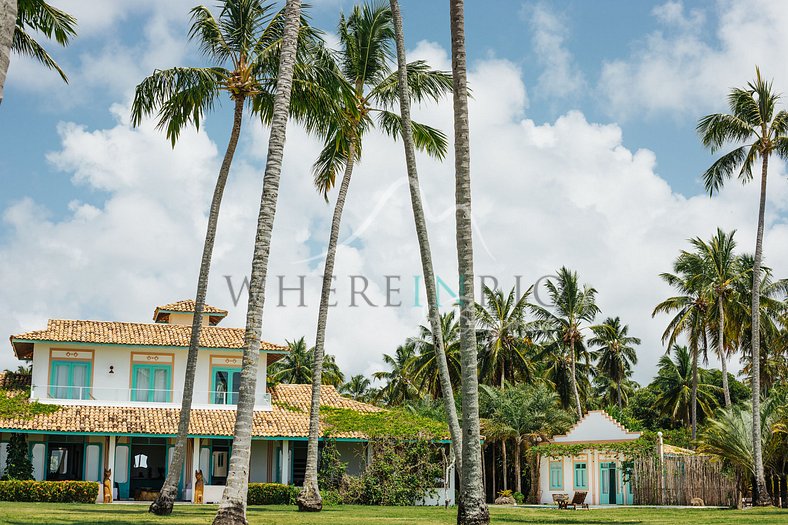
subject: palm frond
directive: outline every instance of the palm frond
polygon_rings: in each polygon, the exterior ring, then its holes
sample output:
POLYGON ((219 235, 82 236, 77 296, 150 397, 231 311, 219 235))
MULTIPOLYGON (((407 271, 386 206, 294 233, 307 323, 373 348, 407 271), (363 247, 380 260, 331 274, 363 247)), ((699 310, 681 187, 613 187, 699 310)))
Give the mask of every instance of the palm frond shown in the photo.
POLYGON ((54 70, 58 73, 64 82, 68 83, 68 77, 56 62, 41 45, 28 34, 17 27, 13 37, 12 49, 17 53, 31 57, 35 59, 47 68, 54 70))
POLYGON ((192 24, 189 33, 189 38, 199 40, 199 46, 202 53, 222 63, 231 59, 233 55, 233 51, 227 43, 220 27, 219 23, 207 7, 203 6, 196 6, 191 11, 192 24))
POLYGON ((164 130, 174 146, 183 127, 191 124, 199 129, 204 113, 213 107, 228 74, 227 70, 217 67, 212 68, 173 68, 165 70, 158 70, 146 78, 136 87, 131 113, 131 126, 138 126, 145 117, 157 112, 158 116, 157 127, 164 130))
POLYGON ((707 192, 711 195, 719 191, 737 168, 741 166, 750 154, 749 150, 755 146, 743 145, 725 154, 715 161, 703 174, 704 185, 707 192))
POLYGON ((17 30, 24 31, 29 28, 41 33, 48 38, 54 38, 57 43, 65 47, 70 43, 70 38, 76 36, 77 21, 73 16, 48 4, 42 0, 18 0, 17 23, 17 30))
MULTIPOLYGON (((440 130, 414 121, 412 124, 414 144, 417 148, 440 160, 444 159, 448 149, 448 140, 445 134, 440 130)), ((378 114, 378 122, 384 132, 395 139, 401 136, 401 118, 398 114, 388 111, 380 111, 378 114)))
MULTIPOLYGON (((411 100, 418 103, 428 100, 438 101, 452 91, 452 80, 451 73, 431 69, 425 61, 415 61, 407 64, 408 89, 411 100)), ((399 87, 398 74, 395 70, 381 82, 367 95, 368 99, 386 109, 392 109, 399 101, 399 87)))
POLYGON ((742 142, 747 140, 756 132, 751 124, 737 116, 726 114, 712 114, 701 118, 696 128, 701 138, 703 145, 708 148, 714 153, 728 142, 742 142))

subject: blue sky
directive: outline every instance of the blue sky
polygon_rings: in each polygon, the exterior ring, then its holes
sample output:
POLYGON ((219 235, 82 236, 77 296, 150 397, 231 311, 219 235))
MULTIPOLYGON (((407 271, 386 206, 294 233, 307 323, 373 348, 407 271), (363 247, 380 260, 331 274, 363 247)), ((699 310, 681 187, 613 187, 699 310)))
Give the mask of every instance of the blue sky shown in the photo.
MULTIPOLYGON (((92 89, 90 96, 73 105, 50 99, 47 93, 32 92, 14 82, 13 68, 2 118, 14 126, 4 126, 2 132, 5 152, 0 160, 0 172, 4 189, 0 202, 3 207, 25 196, 34 196, 49 207, 56 216, 66 211, 68 202, 73 199, 100 203, 102 196, 73 185, 66 174, 58 173, 46 160, 46 153, 57 148, 59 141, 55 124, 59 121, 74 121, 91 128, 109 125, 112 120, 105 108, 118 100, 118 93, 101 89, 92 89)), ((627 56, 632 49, 642 45, 645 35, 660 28, 651 10, 662 2, 632 2, 624 0, 568 1, 550 2, 550 9, 566 24, 567 32, 565 46, 574 57, 576 65, 593 86, 599 77, 602 63, 627 56)), ((647 148, 656 152, 659 159, 658 171, 678 191, 692 195, 702 190, 698 177, 710 159, 695 137, 694 126, 700 113, 683 115, 667 114, 636 116, 619 123, 624 131, 625 145, 632 149, 647 148)), ((536 81, 544 68, 531 44, 532 34, 528 22, 530 3, 511 0, 493 0, 485 2, 467 2, 467 25, 468 54, 471 61, 491 57, 504 58, 519 66, 527 86, 536 81)), ((107 45, 135 47, 150 15, 146 13, 129 13, 112 34, 102 33, 76 39, 70 48, 63 50, 49 46, 53 54, 67 71, 84 54, 95 53, 107 45)), ((579 109, 592 121, 606 123, 616 119, 591 88, 568 99, 551 97, 548 92, 533 100, 525 114, 537 122, 550 121, 571 109, 579 109)), ((433 41, 448 47, 449 35, 445 7, 442 2, 402 1, 408 42, 433 41)), ((335 31, 340 9, 350 10, 351 2, 318 2, 311 11, 314 25, 329 32, 335 31)), ((714 1, 686 2, 685 10, 702 9, 708 14, 707 22, 713 25, 716 14, 714 1)), ((219 137, 226 123, 220 116, 210 120, 208 129, 219 137)), ((68 97, 69 86, 53 84, 52 89, 62 90, 61 96, 68 97)), ((188 63, 199 63, 199 57, 191 52, 188 63)), ((34 73, 45 77, 53 74, 42 69, 34 73)), ((714 44, 714 32, 706 35, 710 45, 714 44)), ((184 24, 181 29, 185 39, 188 27, 184 24)))
MULTIPOLYGON (((467 2, 467 39, 470 65, 472 148, 477 272, 504 276, 533 280, 567 264, 598 289, 603 315, 619 315, 644 342, 635 379, 647 382, 664 350, 659 339, 666 319, 651 319, 651 309, 670 292, 658 278, 691 236, 709 237, 717 226, 736 230, 742 251, 753 245, 756 202, 755 188, 734 184, 712 199, 704 195, 699 176, 712 160, 693 130, 699 116, 724 109, 728 88, 748 82, 758 63, 780 91, 788 89, 788 9, 767 0, 640 1, 610 0, 513 1, 467 2)), ((154 69, 203 62, 187 38, 189 1, 128 0, 111 2, 52 1, 78 16, 81 34, 68 49, 49 48, 71 78, 69 86, 33 62, 13 56, 0 116, 0 265, 0 308, 11 313, 0 320, 0 335, 40 328, 50 317, 148 321, 154 306, 192 296, 210 192, 229 129, 227 104, 209 117, 204 130, 186 132, 174 151, 149 122, 135 130, 128 126, 128 108, 135 84, 154 69)), ((342 237, 357 239, 341 246, 337 264, 338 294, 346 293, 348 273, 370 275, 372 296, 381 294, 381 275, 400 274, 406 283, 419 273, 400 147, 373 133, 354 179, 342 237)), ((307 277, 308 308, 267 308, 263 334, 277 342, 314 333, 320 264, 308 258, 323 250, 331 210, 313 190, 307 173, 320 143, 290 127, 270 274, 307 277)), ((267 133, 260 125, 247 121, 223 207, 209 300, 230 310, 229 325, 243 325, 243 303, 233 309, 223 275, 240 280, 248 268, 267 133)), ((369 373, 381 367, 380 354, 392 351, 424 318, 419 309, 338 308, 329 326, 328 349, 349 372, 369 373), (348 330, 348 325, 374 329, 348 330)), ((451 157, 443 164, 420 157, 420 168, 438 272, 447 282, 456 271, 450 208, 453 195, 451 157)), ((402 0, 409 56, 450 68, 447 2, 402 0)), ((781 275, 788 273, 788 190, 783 163, 773 163, 766 237, 767 262, 781 275)), ((345 0, 315 0, 311 21, 332 36, 340 10, 353 6, 345 0)), ((451 132, 451 105, 447 101, 417 108, 416 117, 451 132)), ((0 352, 0 368, 13 364, 8 352, 0 352)))

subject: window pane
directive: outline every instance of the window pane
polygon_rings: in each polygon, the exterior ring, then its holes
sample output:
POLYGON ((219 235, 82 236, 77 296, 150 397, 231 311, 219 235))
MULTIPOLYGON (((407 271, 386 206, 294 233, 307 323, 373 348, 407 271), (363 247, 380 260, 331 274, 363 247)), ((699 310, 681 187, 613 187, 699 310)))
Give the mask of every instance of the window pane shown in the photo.
POLYGON ((55 364, 52 382, 53 381, 52 396, 58 399, 68 399, 70 393, 68 388, 69 384, 69 379, 70 365, 63 363, 65 364, 55 364))
POLYGON ((214 404, 227 404, 228 402, 227 398, 228 386, 228 371, 219 370, 215 372, 215 382, 214 386, 215 390, 214 395, 214 404))
POLYGON ((135 370, 135 374, 134 383, 137 389, 132 393, 133 401, 148 401, 150 385, 150 368, 146 367, 137 367, 135 370))
POLYGON ((72 386, 74 387, 72 390, 72 399, 88 399, 88 389, 83 387, 88 386, 88 365, 85 363, 74 363, 72 366, 72 386))
POLYGON ((160 368, 154 370, 154 392, 153 396, 155 402, 167 402, 169 397, 168 386, 168 370, 160 368))
POLYGON ((241 375, 240 371, 235 371, 232 375, 232 384, 231 382, 232 390, 232 394, 230 404, 237 404, 240 385, 240 379, 241 375))

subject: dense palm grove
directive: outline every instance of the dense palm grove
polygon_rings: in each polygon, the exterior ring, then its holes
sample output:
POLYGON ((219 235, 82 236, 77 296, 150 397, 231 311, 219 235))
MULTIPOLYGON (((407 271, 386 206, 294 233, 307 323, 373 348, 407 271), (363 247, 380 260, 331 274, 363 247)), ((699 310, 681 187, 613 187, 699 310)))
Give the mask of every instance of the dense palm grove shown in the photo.
MULTIPOLYGON (((664 323, 663 354, 652 382, 641 386, 632 379, 640 347, 655 348, 656 341, 642 341, 626 322, 628 312, 602 312, 596 300, 599 292, 574 270, 561 266, 545 284, 548 305, 534 301, 532 288, 522 293, 484 287, 475 302, 471 225, 470 150, 463 0, 449 0, 452 72, 435 71, 422 61, 406 62, 402 19, 397 0, 356 6, 338 19, 338 49, 327 48, 318 29, 310 27, 299 0, 287 0, 284 10, 259 0, 222 0, 216 10, 195 6, 189 37, 198 44, 209 66, 156 70, 136 87, 131 124, 154 117, 174 147, 183 128, 199 125, 220 98, 229 96, 234 108, 233 125, 211 205, 195 300, 197 314, 203 311, 222 196, 245 117, 258 119, 271 129, 251 271, 242 378, 227 485, 215 523, 245 523, 246 484, 266 279, 288 118, 324 143, 313 169, 315 187, 324 198, 337 189, 328 241, 314 348, 301 333, 289 343, 290 354, 269 368, 271 383, 312 383, 309 445, 304 487, 297 500, 301 510, 321 510, 317 468, 321 384, 333 385, 350 397, 388 407, 398 407, 446 423, 452 438, 452 453, 461 474, 458 523, 486 524, 490 519, 481 493, 483 476, 489 496, 508 489, 535 499, 536 455, 527 451, 556 434, 564 432, 590 409, 605 409, 632 430, 663 431, 670 443, 718 456, 759 506, 788 499, 788 283, 763 264, 763 239, 769 159, 788 159, 788 112, 778 109, 779 96, 756 68, 756 80, 729 93, 730 112, 700 118, 697 128, 702 144, 713 153, 732 145, 701 177, 711 197, 735 175, 743 184, 756 179, 760 167, 759 209, 754 252, 738 249, 734 231, 719 230, 709 239, 694 236, 660 277, 673 292, 653 309, 654 323, 664 323), (355 164, 362 159, 363 137, 376 128, 403 144, 429 317, 383 357, 386 368, 371 375, 346 377, 330 354, 324 354, 331 283, 342 216, 355 164), (434 273, 415 160, 416 148, 442 161, 450 147, 445 132, 410 120, 410 102, 441 101, 450 95, 454 103, 454 150, 458 281, 464 285, 457 306, 442 313, 437 308, 434 273), (710 356, 720 363, 720 370, 709 366, 710 356), (737 361, 738 377, 727 371, 737 361), (480 426, 485 439, 480 453, 480 426)), ((76 20, 40 0, 3 0, 0 12, 0 98, 11 51, 33 57, 67 81, 67 76, 31 35, 41 34, 65 46, 76 33, 76 20)), ((179 478, 188 426, 200 328, 200 316, 195 314, 174 465, 152 512, 168 514, 179 478)))
MULTIPOLYGON (((483 289, 483 301, 477 304, 478 369, 481 386, 483 429, 487 442, 486 460, 493 461, 495 486, 527 494, 533 474, 526 448, 568 429, 580 413, 604 408, 632 430, 663 431, 671 444, 716 453, 750 473, 753 458, 748 436, 752 427, 750 376, 752 368, 749 338, 753 256, 737 251, 735 232, 718 231, 709 241, 693 237, 675 259, 672 270, 660 276, 676 293, 654 307, 655 322, 664 322, 664 355, 660 358, 656 377, 644 386, 631 379, 642 343, 619 316, 607 316, 596 304, 597 289, 583 282, 576 271, 561 267, 545 286, 552 305, 548 308, 531 302, 531 289, 518 297, 515 290, 483 289), (734 360, 740 364, 738 378, 726 370, 734 360), (709 367, 709 358, 716 357, 721 369, 709 367)), ((385 406, 402 406, 421 415, 446 420, 439 400, 442 396, 433 347, 436 338, 426 323, 392 352, 382 355, 386 367, 369 378, 359 374, 346 378, 330 354, 326 356, 323 383, 335 386, 347 396, 385 406)), ((760 376, 767 470, 778 479, 788 473, 785 466, 788 382, 788 280, 773 278, 770 268, 763 268, 761 307, 762 350, 760 376)), ((271 382, 310 383, 311 351, 302 338, 290 343, 290 355, 270 368, 271 382)), ((441 332, 453 388, 460 387, 459 324, 456 309, 441 314, 441 332)))

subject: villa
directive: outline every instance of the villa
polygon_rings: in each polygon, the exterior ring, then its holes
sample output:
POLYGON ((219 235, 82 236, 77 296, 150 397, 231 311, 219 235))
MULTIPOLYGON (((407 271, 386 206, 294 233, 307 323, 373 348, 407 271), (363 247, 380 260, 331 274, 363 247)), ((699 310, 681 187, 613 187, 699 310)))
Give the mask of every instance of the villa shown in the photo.
POLYGON ((633 441, 640 437, 640 432, 631 432, 602 410, 594 410, 589 412, 572 427, 566 434, 554 436, 550 441, 559 444, 588 446, 576 455, 553 457, 543 455, 540 459, 540 502, 553 504, 555 497, 564 494, 571 500, 575 492, 582 491, 587 493, 585 504, 633 504, 633 490, 630 475, 633 467, 622 454, 602 450, 596 445, 605 443, 633 441))
MULTIPOLYGON (((28 384, 5 385, 5 390, 30 388, 30 400, 58 405, 59 410, 27 419, 0 419, 0 473, 5 469, 9 436, 13 433, 26 433, 35 480, 77 480, 102 481, 104 469, 111 469, 111 483, 115 499, 141 499, 159 490, 165 478, 176 435, 195 302, 186 300, 154 308, 153 323, 139 323, 49 319, 47 328, 11 336, 11 345, 18 359, 33 362, 28 384)), ((185 466, 179 488, 179 499, 191 502, 196 470, 202 470, 205 481, 205 502, 218 501, 225 484, 231 447, 240 377, 244 329, 218 326, 228 312, 207 304, 204 311, 185 466)), ((256 392, 252 450, 249 481, 302 484, 305 467, 311 385, 279 385, 267 388, 267 366, 286 355, 286 347, 262 341, 256 392)), ((350 474, 360 473, 366 461, 367 441, 363 435, 352 433, 331 434, 350 474)), ((340 396, 332 386, 321 388, 321 405, 369 412, 381 409, 340 396)))

